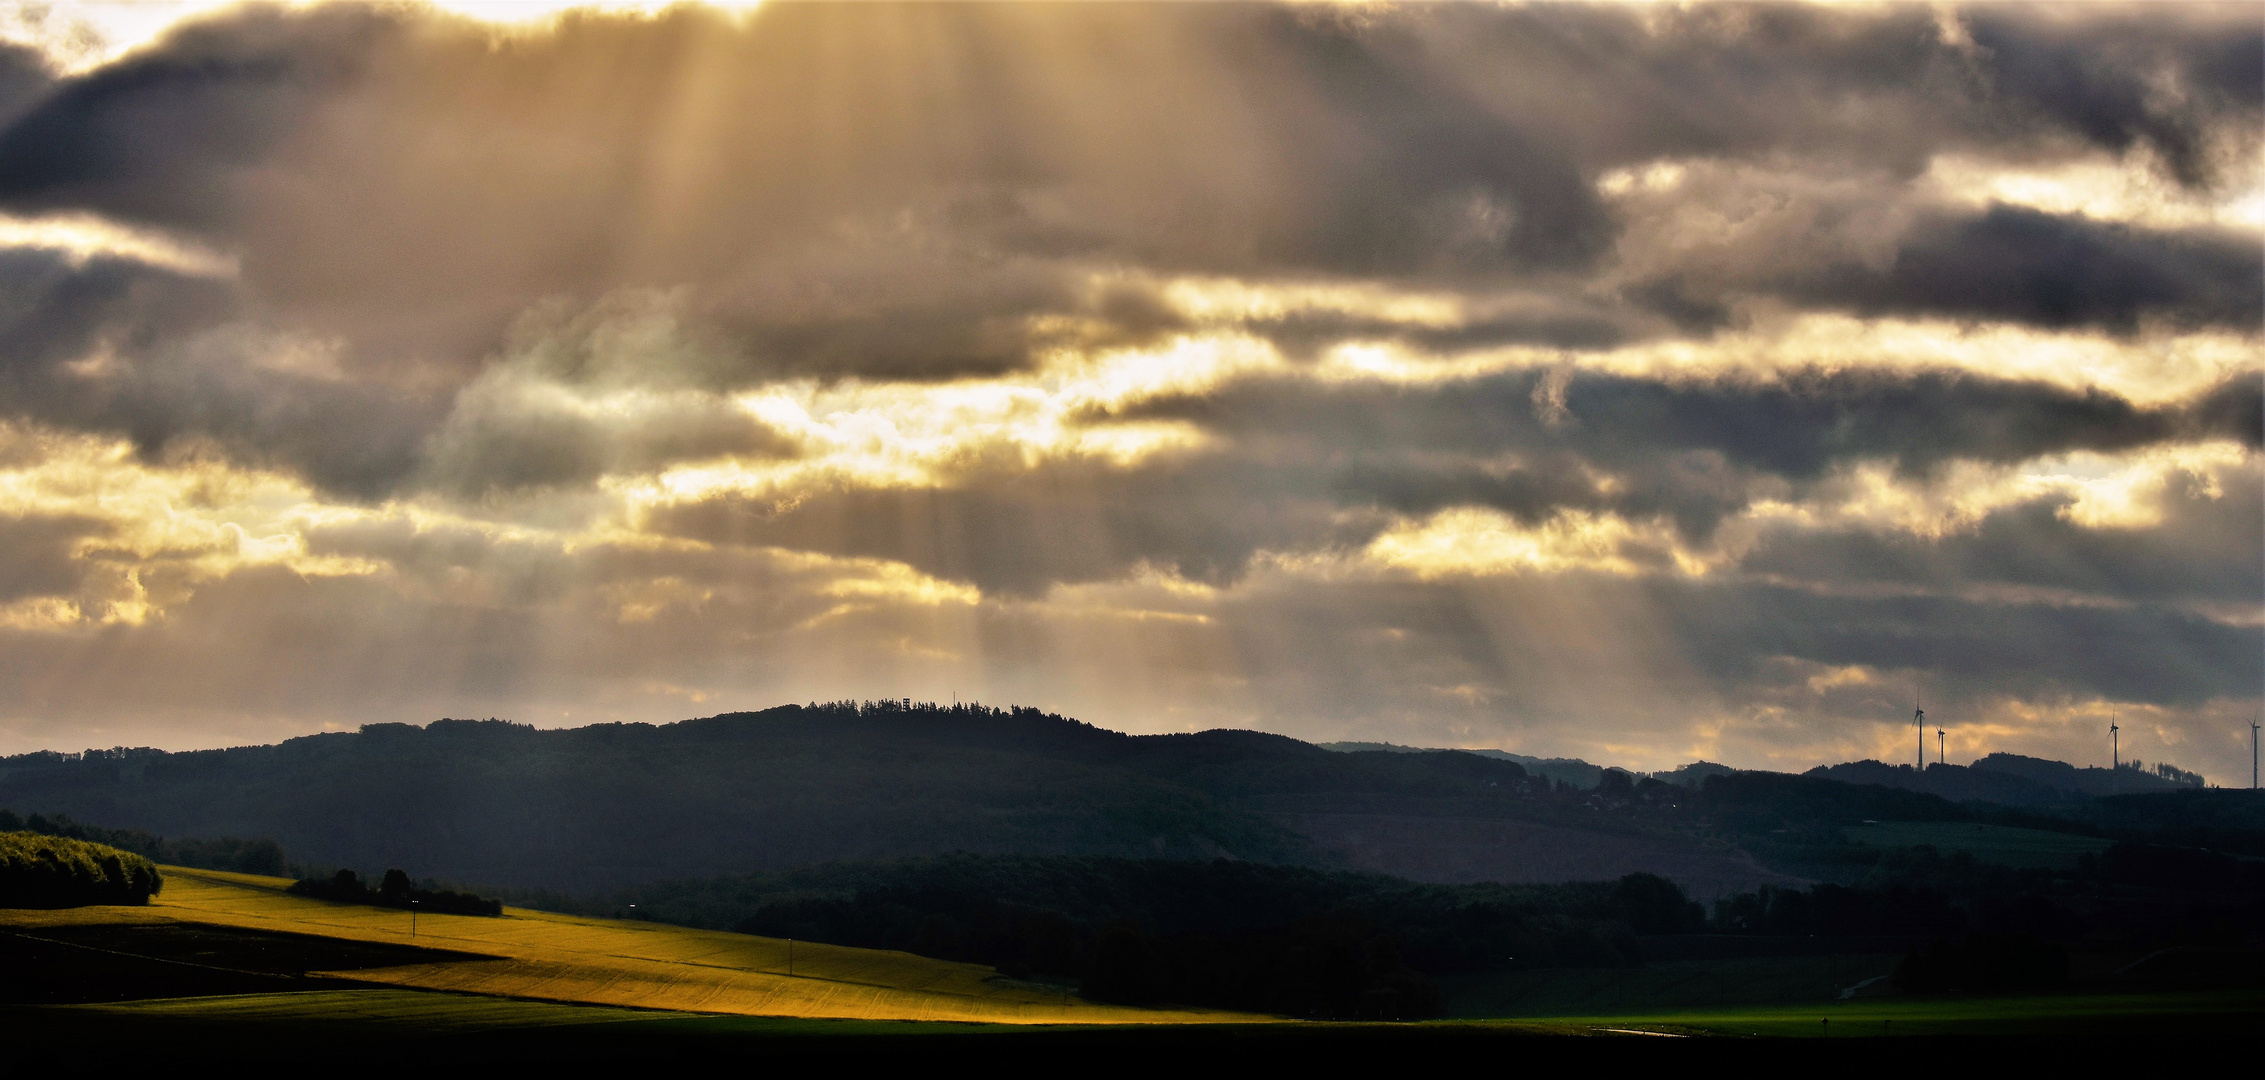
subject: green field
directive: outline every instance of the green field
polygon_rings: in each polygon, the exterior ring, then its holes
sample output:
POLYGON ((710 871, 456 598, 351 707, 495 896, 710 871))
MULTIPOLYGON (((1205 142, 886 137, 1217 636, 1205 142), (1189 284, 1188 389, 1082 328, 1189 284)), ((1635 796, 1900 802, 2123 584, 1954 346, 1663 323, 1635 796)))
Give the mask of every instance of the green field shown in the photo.
POLYGON ((1559 1018, 1555 1022, 1581 1028, 1613 1028, 1693 1035, 1760 1037, 2002 1036, 2096 1036, 2107 1024, 2126 1034, 2162 1031, 2233 1034, 2251 1031, 2265 1014, 2265 991, 2240 990, 2149 994, 2082 994, 1993 997, 1940 996, 1859 1000, 1817 1005, 1647 1011, 1559 1018))
POLYGON ((0 1006, 0 1027, 43 1033, 28 1062, 36 1068, 43 1047, 122 1045, 163 1048, 171 1060, 299 1065, 320 1060, 327 1069, 405 1060, 494 1065, 700 1062, 741 1069, 785 1061, 827 1066, 932 1066, 945 1060, 999 1071, 1064 1068, 1066 1063, 1106 1063, 1112 1072, 1136 1067, 1236 1064, 1269 1069, 1397 1067, 1438 1056, 1515 1061, 1526 1067, 1597 1067, 1617 1062, 1850 1063, 1828 1048, 1834 1039, 1993 1039, 2030 1057, 2081 1056, 2101 1031, 2113 1028, 2124 1047, 2176 1045, 2194 1047, 2246 1038, 2265 1011, 2265 995, 2255 991, 2150 995, 2063 995, 2004 998, 1893 999, 1812 1005, 1634 1011, 1548 1018, 1410 1023, 1140 1024, 1046 1025, 769 1018, 550 1004, 425 991, 367 990, 245 995, 91 1006, 0 1006))
MULTIPOLYGON (((1840 996, 1862 982, 1879 989, 1897 956, 1858 954, 1653 962, 1639 967, 1514 972, 1442 979, 1454 1019, 1418 1024, 1317 1023, 1194 1010, 1124 1008, 1085 1002, 1056 988, 1005 980, 989 969, 893 953, 796 943, 768 938, 512 910, 503 918, 423 915, 413 929, 404 911, 292 897, 279 880, 169 868, 166 891, 150 906, 0 911, 0 958, 17 982, 41 992, 0 999, 0 1026, 50 1035, 40 1046, 151 1045, 194 1058, 296 1062, 337 1055, 382 1055, 407 1042, 462 1061, 637 1061, 661 1054, 756 1060, 922 1062, 944 1052, 1000 1066, 1049 1066, 1075 1054, 1089 1060, 1234 1060, 1279 1065, 1285 1059, 1339 1065, 1365 1054, 1488 1053, 1514 1039, 1528 1056, 1582 1043, 1697 1045, 1648 1035, 1705 1036, 1699 1043, 1739 1047, 1754 1037, 1830 1037, 2007 1036, 2053 1048, 2112 1024, 2119 1032, 2195 1040, 2249 1030, 2265 1012, 2265 992, 2074 993, 2013 998, 1840 996)), ((73 1063, 34 1057, 35 1072, 73 1063)))
POLYGON ((1550 969, 1442 977, 1449 1015, 1458 1018, 1557 1017, 1701 1007, 1707 1008, 1835 1002, 1845 990, 1890 974, 1902 956, 1897 954, 1853 954, 1652 962, 1639 967, 1550 969))
POLYGON ((1841 835, 1850 842, 1880 848, 1931 846, 1946 855, 1965 851, 1976 860, 2018 868, 2073 869, 2082 855, 2097 854, 2113 842, 2100 838, 1996 825, 1944 822, 1889 822, 1845 827, 1841 835))

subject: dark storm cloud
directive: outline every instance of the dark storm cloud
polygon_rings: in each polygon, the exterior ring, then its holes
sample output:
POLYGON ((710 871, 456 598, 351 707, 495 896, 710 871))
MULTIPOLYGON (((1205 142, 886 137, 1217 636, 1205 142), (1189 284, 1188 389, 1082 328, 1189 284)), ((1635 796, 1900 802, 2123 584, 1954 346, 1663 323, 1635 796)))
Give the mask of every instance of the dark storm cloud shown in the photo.
POLYGON ((181 29, 156 48, 141 50, 61 84, 0 134, 0 203, 19 210, 85 209, 177 227, 227 233, 240 221, 243 173, 258 167, 321 101, 351 84, 357 63, 380 38, 399 29, 368 11, 334 8, 288 13, 278 8, 246 7, 221 20, 181 29))
POLYGON ((787 508, 733 496, 656 509, 645 524, 653 531, 733 545, 765 545, 902 561, 926 573, 1010 595, 1039 595, 1055 584, 1119 579, 1144 561, 1199 581, 1226 582, 1241 577, 1252 554, 1262 549, 1291 550, 1365 542, 1387 523, 1378 515, 1348 520, 1327 496, 1319 471, 1295 465, 1257 470, 1240 461, 1215 459, 1130 471, 1090 465, 1064 465, 983 477, 958 488, 825 491, 806 495, 787 508))
POLYGON ((2086 528, 2069 521, 2067 497, 2042 499, 1991 512, 1980 521, 1936 539, 1862 531, 1774 531, 1736 562, 1742 572, 1841 588, 1888 582, 1939 590, 2008 585, 2079 595, 2159 603, 2224 603, 2265 595, 2265 571, 2256 555, 2265 549, 2265 492, 2254 472, 2236 471, 2215 498, 2190 483, 2175 484, 2162 498, 2166 520, 2156 527, 2086 528))
POLYGON ((2228 230, 2152 230, 2002 206, 1974 218, 1927 221, 1904 238, 1891 266, 1883 270, 1844 265, 1780 286, 1787 293, 1820 306, 1848 306, 1866 315, 1922 313, 2013 321, 2054 328, 2097 326, 2129 332, 2146 316, 2158 316, 2173 323, 2253 329, 2265 318, 2265 237, 2228 230))
MULTIPOLYGON (((1496 509, 1532 525, 1568 509, 1673 520, 1689 543, 1708 544, 1717 525, 1761 498, 1801 497, 1840 465, 1885 460, 1916 479, 1955 459, 2005 464, 2074 451, 2120 452, 2177 440, 2255 438, 2260 387, 2237 379, 2188 403, 2146 408, 2101 392, 1934 372, 1842 371, 1764 382, 1740 377, 1672 384, 1605 376, 1578 376, 1562 384, 1564 420, 1544 415, 1535 398, 1550 373, 1519 373, 1424 388, 1330 387, 1288 379, 1255 379, 1205 395, 1150 403, 1131 415, 1193 420, 1225 438, 1219 447, 1132 469, 1081 463, 970 472, 943 489, 821 490, 782 504, 733 496, 657 509, 646 524, 656 531, 726 544, 775 546, 899 560, 930 574, 1009 594, 1038 595, 1054 584, 1116 579, 1144 561, 1210 583, 1239 580, 1258 551, 1357 550, 1402 515, 1411 517, 1465 505, 1496 509)), ((1799 559, 1823 577, 1832 558, 1846 559, 1854 581, 1867 543, 1920 554, 1871 564, 1888 579, 1936 587, 1962 578, 2118 594, 2117 574, 2130 572, 2135 596, 2155 595, 2169 579, 2224 583, 2238 561, 2240 498, 2180 515, 2157 538, 2121 539, 2050 523, 2057 503, 1992 521, 1983 540, 1931 543, 1858 537, 1792 538, 1757 555, 1756 572, 1794 573, 1799 559), (2035 566, 1994 571, 2025 544, 2035 545, 2035 566), (2069 563, 2096 558, 2094 573, 2070 577, 2069 563)), ((1661 556, 1631 549, 1623 556, 1647 564, 1661 556)))
POLYGON ((2243 28, 2214 28, 2190 19, 2197 13, 2232 13, 2238 6, 2134 9, 2097 22, 2032 18, 2018 8, 1982 8, 1969 17, 1969 34, 1983 55, 2002 99, 2028 108, 2101 147, 2119 152, 2141 143, 2156 151, 2180 181, 2197 186, 2218 178, 2208 155, 2206 117, 2219 112, 2254 114, 2265 91, 2265 41, 2257 33, 2253 16, 2243 28))
MULTIPOLYGON (((2035 157, 2075 137, 2111 150, 2146 144, 2194 183, 2211 140, 2255 125, 2254 47, 2239 12, 2064 19, 2005 8, 1971 14, 1972 46, 1946 39, 1933 9, 1450 7, 1342 14, 1244 5, 1002 7, 780 4, 739 23, 689 8, 653 18, 570 17, 553 31, 499 36, 465 22, 385 8, 253 9, 219 16, 58 86, 0 135, 0 204, 20 210, 80 208, 199 231, 246 249, 245 280, 256 309, 285 328, 343 337, 354 371, 379 378, 411 360, 471 374, 523 308, 548 296, 592 301, 620 287, 691 286, 690 308, 733 337, 742 382, 787 372, 922 377, 1015 369, 1056 343, 1063 318, 1088 322, 1091 341, 1140 340, 1159 325, 1136 310, 1092 304, 1080 284, 1095 265, 1206 273, 1358 276, 1473 284, 1594 269, 1621 228, 1593 190, 1604 170, 1666 157, 1825 162, 1911 176, 1944 149, 2035 157)), ((2164 307, 2229 319, 2241 288, 2151 261, 2143 240, 2095 236, 2064 241, 2121 261, 2065 298, 2103 303, 2110 319, 2164 307)), ((1594 348, 1642 331, 1608 312, 1568 313, 1400 335, 1436 348, 1514 340, 1594 348)), ((1961 294, 1927 279, 1873 281, 1832 301, 1863 307, 1955 301, 1961 294)), ((1997 243, 2014 259, 2049 257, 2050 241, 2011 240, 1984 233, 1921 237, 1914 260, 1940 249, 1966 275, 1974 242, 1997 243)), ((1978 301, 1977 314, 2066 319, 2057 295, 1978 301)))
POLYGON ((1515 372, 1431 386, 1330 385, 1280 378, 1251 378, 1207 394, 1154 399, 1124 411, 1126 416, 1186 419, 1239 440, 1306 442, 1317 456, 1340 452, 1423 451, 1484 455, 1506 451, 1570 454, 1609 467, 1639 465, 1664 453, 1711 451, 1730 464, 1794 480, 1813 480, 1838 462, 1885 459, 1914 474, 1955 459, 2005 463, 2078 450, 2115 452, 2166 441, 2217 438, 2257 445, 2261 390, 2254 378, 2235 377, 2190 403, 2149 408, 2101 390, 1951 372, 1852 368, 1763 378, 1739 375, 1664 381, 1591 373, 1515 372), (1554 388, 1561 418, 1536 399, 1554 388))
POLYGON ((1657 333, 1640 312, 1614 310, 1593 304, 1565 303, 1548 309, 1484 316, 1445 326, 1423 325, 1335 312, 1307 311, 1243 320, 1241 327, 1265 338, 1293 359, 1310 360, 1328 347, 1349 341, 1399 343, 1435 355, 1513 345, 1543 346, 1574 350, 1602 350, 1657 333))
POLYGON ((241 462, 295 471, 324 489, 365 498, 391 490, 418 464, 419 442, 439 415, 440 401, 411 399, 382 385, 350 384, 256 367, 270 343, 224 331, 243 312, 229 284, 111 256, 79 260, 47 249, 0 249, 0 381, 8 391, 0 407, 9 417, 128 437, 147 456, 156 457, 185 436, 208 440, 241 462), (90 370, 76 364, 99 354, 106 360, 90 370))
POLYGON ((1716 586, 1660 583, 1654 589, 1661 608, 1672 616, 1674 635, 1695 663, 1728 685, 1759 680, 1773 659, 1785 656, 1818 664, 1929 671, 1942 690, 1975 699, 2000 694, 2049 699, 2070 695, 2183 706, 2254 694, 2265 672, 2265 629, 2231 625, 2161 606, 2103 607, 2065 604, 1981 602, 1932 594, 1873 598, 1819 595, 1808 590, 1747 584, 1716 586))
MULTIPOLYGON (((570 17, 551 30, 500 35, 468 22, 388 7, 246 8, 184 27, 154 45, 58 83, 20 49, 1 54, 0 140, 0 206, 17 213, 84 210, 196 233, 243 257, 239 282, 199 281, 124 262, 8 253, 5 365, 15 415, 129 436, 147 453, 199 438, 246 462, 295 470, 326 491, 368 500, 420 484, 459 494, 586 483, 601 473, 712 455, 789 453, 779 439, 710 398, 628 424, 548 407, 494 385, 522 313, 542 302, 604 313, 608 297, 647 286, 668 289, 705 348, 700 369, 652 376, 714 394, 795 375, 921 379, 1022 370, 1049 349, 1141 345, 1190 326, 1146 285, 1091 286, 1095 270, 1375 279, 1448 290, 1518 285, 1533 302, 1445 327, 1309 312, 1244 323, 1300 357, 1345 340, 1392 340, 1439 353, 1512 343, 1587 350, 1720 323, 1743 290, 1872 313, 1922 312, 2125 329, 2148 317, 2219 326, 2255 324, 2262 290, 2253 237, 2161 232, 2006 209, 1971 218, 1924 216, 1879 268, 1798 244, 1630 285, 1622 305, 1586 287, 1630 224, 1596 197, 1603 171, 1662 158, 1742 160, 1880 173, 1844 200, 1895 203, 1897 183, 1944 149, 2047 157, 2071 137, 2110 149, 2151 146, 2184 182, 2209 183, 2206 150, 2257 117, 2255 36, 2209 12, 2069 19, 1996 8, 1967 16, 1974 46, 1946 39, 1933 9, 1448 7, 1348 14, 1254 6, 883 7, 785 4, 739 22, 690 8, 651 18, 570 17), (262 368, 248 345, 187 355, 180 340, 229 321, 334 343, 342 377, 318 380, 262 368), (119 362, 103 380, 62 371, 101 347, 119 362)), ((1580 425, 1537 430, 1522 377, 1458 388, 1456 403, 1317 402, 1343 437, 1454 449, 1541 448, 1652 475, 1620 508, 1671 514, 1700 533, 1745 498, 1739 471, 1810 477, 1838 455, 1888 454, 1906 465, 2166 437, 2119 405, 1935 387, 1721 392, 1584 378, 1566 404, 1580 425)), ((1526 514, 1581 502, 1569 458, 1513 476, 1362 461, 1293 490, 1411 510, 1462 497, 1526 514)), ((1229 428, 1287 407, 1233 394, 1201 407, 1229 428)), ((1804 231, 1830 238, 1860 214, 1834 209, 1804 231)))
POLYGON ((0 43, 0 127, 9 124, 30 107, 51 87, 52 75, 42 54, 37 49, 9 43, 0 43))
POLYGON ((126 348, 201 330, 232 309, 232 299, 225 288, 133 260, 106 258, 76 260, 63 253, 46 249, 0 248, 0 376, 11 391, 0 406, 27 416, 70 412, 64 401, 81 396, 81 390, 62 381, 61 366, 87 357, 105 344, 126 348))
POLYGON ((86 538, 104 536, 111 530, 105 522, 77 515, 28 515, 24 516, 0 516, 0 604, 30 597, 67 597, 74 593, 89 570, 86 564, 75 557, 78 544, 86 538))

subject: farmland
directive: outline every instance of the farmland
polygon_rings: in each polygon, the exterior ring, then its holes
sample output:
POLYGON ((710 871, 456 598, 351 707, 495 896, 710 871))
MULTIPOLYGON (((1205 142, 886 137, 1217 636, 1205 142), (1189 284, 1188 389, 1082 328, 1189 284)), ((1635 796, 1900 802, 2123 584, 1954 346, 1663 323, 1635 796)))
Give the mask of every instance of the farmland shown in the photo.
POLYGON ((93 1040, 130 1039, 175 1047, 190 1057, 299 1059, 310 1053, 374 1051, 406 1041, 473 1061, 626 1060, 661 1052, 841 1061, 915 1060, 949 1047, 996 1063, 1043 1062, 1068 1053, 1166 1061, 1192 1056, 1280 1063, 1520 1046, 1516 1053, 1652 1055, 1677 1041, 1622 1033, 1688 1036, 1725 1047, 1784 1036, 1782 1055, 1821 1038, 2005 1036, 2049 1045, 2110 1021, 2135 1032, 2204 1039, 2238 1029, 2265 1010, 2265 994, 2252 989, 2155 993, 2087 992, 2021 996, 1872 996, 1898 956, 1876 952, 1655 961, 1636 966, 1481 973, 1449 979, 1450 1020, 1413 1024, 1317 1023, 1193 1009, 1120 1007, 1081 1001, 1057 985, 1006 979, 987 968, 912 955, 511 908, 503 918, 426 914, 290 896, 283 879, 166 867, 166 889, 147 906, 0 911, 0 943, 23 954, 15 974, 36 979, 39 964, 126 979, 139 994, 8 998, 0 1022, 93 1040), (1871 987, 1851 1000, 1841 990, 1871 987))
POLYGON ((1734 1007, 1835 1002, 1843 992, 1867 984, 1875 986, 1894 970, 1900 954, 1857 953, 1815 956, 1765 956, 1725 959, 1654 962, 1635 967, 1550 968, 1456 976, 1443 980, 1451 1015, 1460 1018, 1580 1016, 1694 1007, 1734 1007))
POLYGON ((2072 869, 2083 854, 2097 855, 2113 843, 2107 839, 2025 828, 1962 822, 1886 822, 1845 827, 1841 833, 1848 841, 1876 848, 1900 848, 1931 846, 1946 855, 1963 852, 1978 860, 2017 868, 2072 869))
POLYGON ((408 912, 287 895, 288 880, 168 867, 166 889, 148 906, 0 912, 0 930, 60 936, 98 926, 176 924, 335 938, 373 944, 445 950, 454 957, 306 975, 345 975, 360 983, 536 1000, 754 1016, 1049 1024, 1168 1023, 1247 1019, 1234 1014, 1087 1004, 1056 987, 1001 979, 991 969, 889 952, 777 940, 736 934, 509 909, 505 918, 408 912))
POLYGON ((1694 1035, 1818 1038, 1859 1037, 2095 1035, 2110 1022, 2126 1037, 2155 1032, 2224 1033, 2247 1030, 2265 1010, 2265 992, 2251 990, 2142 994, 2071 994, 2000 997, 1952 996, 1846 1001, 1813 1005, 1653 1010, 1555 1018, 1556 1023, 1578 1028, 1616 1028, 1694 1035))

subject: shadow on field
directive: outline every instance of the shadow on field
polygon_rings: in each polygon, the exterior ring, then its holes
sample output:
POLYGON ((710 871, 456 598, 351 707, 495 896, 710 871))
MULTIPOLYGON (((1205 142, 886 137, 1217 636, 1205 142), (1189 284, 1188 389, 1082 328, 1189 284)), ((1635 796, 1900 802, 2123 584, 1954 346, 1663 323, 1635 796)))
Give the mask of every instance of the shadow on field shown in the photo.
POLYGON ((337 972, 415 964, 488 959, 479 955, 435 949, 177 923, 46 926, 36 930, 0 932, 0 1004, 62 1004, 328 989, 358 985, 342 980, 307 976, 310 971, 337 972))
POLYGON ((1886 1060, 1998 1060, 1974 1055, 2019 1054, 2025 1063, 2097 1066, 2120 1053, 2174 1045, 2190 1051, 2246 1038, 2255 1011, 2228 1011, 2230 999, 2203 1013, 2118 1016, 2111 1046, 2028 1025, 2002 1028, 2003 1034, 1857 1038, 1750 1038, 1725 1034, 1670 1037, 1553 1022, 1284 1024, 1064 1027, 727 1017, 551 1004, 418 991, 366 990, 114 1005, 0 1007, 0 1029, 41 1032, 25 1076, 107 1072, 111 1062, 36 1047, 161 1046, 168 1062, 293 1067, 320 1060, 325 1074, 397 1073, 404 1062, 471 1068, 710 1066, 742 1071, 754 1066, 933 1068, 947 1062, 993 1071, 1045 1070, 1117 1075, 1156 1070, 1312 1069, 1340 1076, 1350 1071, 1461 1068, 1753 1066, 1863 1070, 1886 1060))

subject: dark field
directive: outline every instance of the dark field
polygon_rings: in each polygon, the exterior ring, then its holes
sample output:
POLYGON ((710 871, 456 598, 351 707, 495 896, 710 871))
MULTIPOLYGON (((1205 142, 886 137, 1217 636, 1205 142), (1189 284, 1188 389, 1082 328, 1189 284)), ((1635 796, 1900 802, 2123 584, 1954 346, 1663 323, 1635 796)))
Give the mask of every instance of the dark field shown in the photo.
MULTIPOLYGON (((326 1071, 349 1074, 400 1060, 445 1061, 452 1066, 518 1064, 640 1064, 886 1066, 960 1064, 989 1070, 1066 1067, 1112 1075, 1135 1069, 1228 1067, 1378 1069, 1477 1061, 1572 1067, 1800 1066, 1860 1069, 1887 1054, 2019 1054, 2031 1064, 2094 1065, 2172 1043, 2189 1052, 2237 1048, 2265 1011, 2265 999, 2252 992, 2149 997, 2076 996, 1851 1003, 1842 1007, 1697 1010, 1532 1021, 1080 1027, 752 1018, 565 1005, 405 990, 345 990, 96 1005, 0 1007, 0 1027, 43 1032, 45 1046, 132 1045, 164 1047, 169 1060, 279 1066, 323 1059, 326 1071), (2069 1037, 2099 1030, 2112 1024, 2119 1038, 2111 1045, 2069 1037)), ((28 1058, 40 1074, 102 1071, 99 1061, 28 1058)))
POLYGON ((64 1004, 339 988, 355 985, 343 980, 306 976, 307 971, 333 972, 477 958, 465 953, 301 935, 269 933, 176 923, 45 927, 33 932, 0 932, 0 1004, 64 1004))

